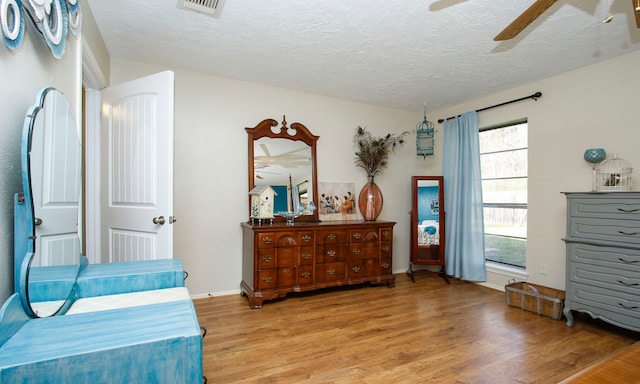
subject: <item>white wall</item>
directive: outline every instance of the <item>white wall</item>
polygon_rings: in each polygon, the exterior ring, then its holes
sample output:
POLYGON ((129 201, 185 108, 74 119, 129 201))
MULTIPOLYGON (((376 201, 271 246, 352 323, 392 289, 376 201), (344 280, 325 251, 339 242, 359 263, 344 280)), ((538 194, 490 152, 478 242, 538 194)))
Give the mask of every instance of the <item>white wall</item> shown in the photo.
MULTIPOLYGON (((187 284, 193 295, 237 293, 241 277, 241 234, 239 223, 247 220, 247 143, 244 128, 253 126, 266 117, 280 120, 285 113, 289 123, 300 121, 318 136, 318 181, 355 182, 357 192, 366 181, 365 173, 353 166, 352 134, 356 125, 366 125, 376 134, 412 130, 422 118, 422 111, 410 112, 383 108, 256 84, 172 69, 176 72, 175 141, 175 214, 179 220, 175 229, 175 256, 181 258, 190 274, 187 284)), ((611 153, 616 152, 636 166, 640 165, 640 157, 634 112, 635 92, 640 87, 640 80, 632 75, 640 63, 640 51, 444 110, 428 112, 431 120, 485 107, 541 91, 544 95, 537 101, 528 100, 479 113, 481 126, 527 117, 529 121, 529 171, 528 270, 530 281, 564 290, 565 262, 564 244, 561 240, 565 232, 565 199, 561 191, 588 191, 591 187, 591 170, 582 157, 585 148, 601 146, 611 153), (548 264, 548 275, 539 275, 539 263, 548 264)), ((441 175, 443 126, 437 124, 436 157, 425 159, 414 156, 414 137, 391 159, 389 168, 376 179, 384 194, 385 202, 380 219, 395 222, 393 271, 402 272, 408 267, 409 237, 408 214, 410 207, 410 175, 441 175)), ((143 64, 111 60, 111 80, 113 84, 168 69, 143 64)), ((488 285, 501 288, 510 277, 490 272, 488 285)), ((636 175, 634 189, 640 186, 636 175)))
MULTIPOLYGON (((633 177, 633 190, 640 190, 640 159, 637 111, 640 77, 635 75, 640 65, 640 52, 636 52, 566 73, 438 112, 441 117, 484 107, 526 96, 541 90, 543 96, 537 101, 527 100, 480 113, 480 127, 524 117, 529 120, 529 170, 528 191, 529 195, 527 267, 532 282, 560 289, 565 288, 565 247, 561 239, 565 234, 566 217, 565 198, 561 192, 590 191, 592 179, 590 166, 583 158, 584 149, 603 146, 609 154, 616 153, 627 160, 636 168, 633 177), (548 275, 539 275, 539 263, 548 264, 548 275)), ((490 285, 505 286, 508 277, 491 273, 488 277, 490 285)))
MULTIPOLYGON (((244 128, 254 126, 265 118, 273 118, 281 121, 284 113, 288 123, 299 122, 305 125, 315 134, 320 136, 318 143, 318 181, 355 182, 357 193, 367 180, 364 171, 355 168, 353 158, 352 136, 357 125, 365 125, 377 135, 413 129, 422 118, 421 113, 394 110, 218 77, 213 77, 175 69, 175 175, 174 208, 178 221, 174 230, 174 256, 181 258, 189 274, 187 285, 193 295, 234 293, 238 292, 241 279, 241 248, 242 244, 240 223, 248 220, 248 184, 247 135, 244 128)), ((406 270, 408 263, 408 227, 410 204, 410 176, 414 174, 439 174, 441 167, 440 159, 415 158, 415 142, 412 136, 405 146, 391 158, 389 168, 375 179, 384 193, 384 206, 379 220, 397 221, 394 237, 394 270, 406 270)), ((113 84, 150 74, 165 69, 141 64, 111 60, 111 79, 113 84)))
POLYGON ((65 94, 76 111, 80 101, 80 72, 79 40, 70 33, 67 39, 66 52, 60 61, 54 58, 44 40, 26 14, 25 33, 22 45, 15 51, 10 50, 0 42, 0 201, 0 304, 13 293, 13 195, 22 191, 20 168, 20 142, 25 114, 34 103, 36 94, 41 87, 48 86, 57 87, 65 94))

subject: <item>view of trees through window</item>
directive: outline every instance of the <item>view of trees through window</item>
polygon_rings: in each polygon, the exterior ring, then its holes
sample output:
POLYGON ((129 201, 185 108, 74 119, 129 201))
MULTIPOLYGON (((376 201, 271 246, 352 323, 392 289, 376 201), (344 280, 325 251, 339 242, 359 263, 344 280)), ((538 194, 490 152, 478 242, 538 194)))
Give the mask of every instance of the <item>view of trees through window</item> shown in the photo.
POLYGON ((486 260, 517 267, 526 268, 527 205, 527 185, 528 175, 527 154, 528 150, 527 133, 527 121, 520 121, 509 125, 480 129, 480 150, 485 236, 485 256, 486 260))

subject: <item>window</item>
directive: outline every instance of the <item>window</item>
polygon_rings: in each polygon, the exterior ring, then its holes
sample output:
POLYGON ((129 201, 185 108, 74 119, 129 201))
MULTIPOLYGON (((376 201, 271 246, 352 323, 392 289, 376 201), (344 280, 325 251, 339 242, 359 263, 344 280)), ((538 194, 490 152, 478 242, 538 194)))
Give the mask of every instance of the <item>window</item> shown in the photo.
POLYGON ((485 258, 489 261, 516 267, 526 268, 527 207, 527 190, 528 170, 527 155, 528 151, 527 132, 528 128, 526 120, 481 129, 479 134, 485 234, 485 258))

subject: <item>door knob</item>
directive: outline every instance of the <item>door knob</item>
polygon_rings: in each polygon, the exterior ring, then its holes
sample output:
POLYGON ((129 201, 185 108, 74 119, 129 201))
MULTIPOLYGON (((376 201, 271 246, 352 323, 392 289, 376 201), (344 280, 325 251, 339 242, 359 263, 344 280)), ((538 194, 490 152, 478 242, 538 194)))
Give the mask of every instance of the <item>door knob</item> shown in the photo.
POLYGON ((164 225, 165 224, 165 220, 164 216, 160 216, 158 217, 154 217, 152 221, 153 221, 154 224, 164 225))
POLYGON ((177 221, 177 217, 175 216, 169 216, 169 224, 172 224, 176 222, 177 221))

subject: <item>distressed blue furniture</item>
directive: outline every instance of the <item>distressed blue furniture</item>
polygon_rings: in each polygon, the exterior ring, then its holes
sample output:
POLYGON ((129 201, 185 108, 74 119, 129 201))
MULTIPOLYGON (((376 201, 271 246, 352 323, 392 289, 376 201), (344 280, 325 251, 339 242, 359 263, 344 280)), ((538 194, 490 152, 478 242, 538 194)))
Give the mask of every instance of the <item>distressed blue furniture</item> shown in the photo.
POLYGON ((79 139, 69 104, 60 92, 52 88, 45 88, 38 93, 35 105, 27 112, 22 141, 22 166, 23 192, 16 194, 14 201, 14 246, 15 292, 0 309, 0 383, 199 383, 202 379, 202 335, 192 300, 184 285, 185 273, 180 259, 101 264, 90 264, 80 250, 78 210, 81 183, 79 139))

